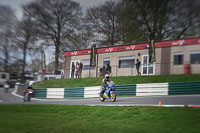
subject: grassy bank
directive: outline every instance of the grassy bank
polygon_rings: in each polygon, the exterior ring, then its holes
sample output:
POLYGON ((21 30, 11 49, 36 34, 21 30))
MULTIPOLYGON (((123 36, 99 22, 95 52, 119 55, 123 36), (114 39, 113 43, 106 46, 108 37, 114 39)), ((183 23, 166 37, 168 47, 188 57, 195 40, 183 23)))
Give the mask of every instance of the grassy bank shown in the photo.
POLYGON ((50 105, 0 105, 0 119, 1 117, 0 126, 0 132, 3 133, 74 133, 85 133, 100 133, 104 132, 115 133, 169 133, 199 133, 200 117, 200 108, 186 108, 188 107, 181 108, 139 107, 106 107, 74 106, 50 105))
MULTIPOLYGON (((177 82, 196 81, 200 81, 200 74, 196 74, 194 75, 164 75, 146 76, 131 76, 115 77, 111 77, 111 81, 112 80, 118 85, 129 84, 148 83, 154 83, 173 82, 177 82)), ((103 78, 83 78, 81 79, 56 79, 45 81, 40 82, 36 84, 34 84, 33 88, 69 88, 80 87, 97 86, 101 85, 102 79, 103 78)))

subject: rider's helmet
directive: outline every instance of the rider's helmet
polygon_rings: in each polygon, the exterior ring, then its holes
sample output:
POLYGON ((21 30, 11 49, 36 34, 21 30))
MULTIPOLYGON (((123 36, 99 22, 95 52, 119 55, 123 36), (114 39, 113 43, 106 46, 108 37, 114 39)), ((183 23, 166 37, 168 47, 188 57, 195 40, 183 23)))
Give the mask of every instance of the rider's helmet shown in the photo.
POLYGON ((105 81, 109 81, 110 76, 111 75, 107 74, 105 76, 105 81))

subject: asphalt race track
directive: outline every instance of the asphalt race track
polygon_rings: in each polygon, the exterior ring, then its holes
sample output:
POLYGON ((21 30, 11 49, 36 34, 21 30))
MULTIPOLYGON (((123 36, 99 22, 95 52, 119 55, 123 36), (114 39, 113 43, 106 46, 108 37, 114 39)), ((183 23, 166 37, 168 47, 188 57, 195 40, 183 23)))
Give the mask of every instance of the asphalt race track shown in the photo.
POLYGON ((147 105, 145 106, 152 105, 158 105, 158 102, 161 101, 162 103, 162 105, 169 105, 167 106, 174 105, 178 105, 176 106, 183 105, 200 105, 200 95, 193 95, 173 96, 158 96, 138 97, 117 97, 117 98, 116 102, 112 102, 108 100, 103 102, 101 102, 98 98, 78 99, 36 99, 32 98, 31 101, 32 102, 24 102, 22 97, 11 94, 12 93, 14 89, 9 89, 9 92, 5 93, 3 88, 0 88, 0 104, 49 104, 68 105, 89 105, 94 106, 98 105, 103 106, 121 106, 128 105, 126 106, 141 105, 147 105))

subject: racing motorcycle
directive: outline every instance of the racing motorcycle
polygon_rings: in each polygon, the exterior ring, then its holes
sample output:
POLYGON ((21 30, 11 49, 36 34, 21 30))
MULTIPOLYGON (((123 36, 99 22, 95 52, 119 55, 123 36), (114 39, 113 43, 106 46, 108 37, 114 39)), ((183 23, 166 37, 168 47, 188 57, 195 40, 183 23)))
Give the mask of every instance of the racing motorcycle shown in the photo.
POLYGON ((34 93, 34 91, 35 90, 31 89, 28 88, 24 94, 24 102, 28 101, 29 103, 31 99, 31 98, 34 93))
MULTIPOLYGON (((110 101, 115 102, 116 101, 116 97, 115 90, 116 86, 114 82, 113 81, 109 81, 111 82, 107 83, 107 88, 106 86, 105 91, 103 95, 100 93, 99 94, 100 101, 102 102, 106 99, 107 100, 112 100, 110 101)), ((100 90, 101 93, 102 89, 102 87, 100 90)))

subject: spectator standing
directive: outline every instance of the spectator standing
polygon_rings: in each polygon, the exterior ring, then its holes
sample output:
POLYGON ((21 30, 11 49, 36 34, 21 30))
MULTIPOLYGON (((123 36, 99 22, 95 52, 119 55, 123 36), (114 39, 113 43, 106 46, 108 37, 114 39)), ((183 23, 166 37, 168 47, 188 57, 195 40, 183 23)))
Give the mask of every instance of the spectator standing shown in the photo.
POLYGON ((72 63, 71 70, 72 68, 71 73, 71 78, 74 78, 75 66, 73 61, 72 63))
POLYGON ((111 68, 110 64, 107 64, 106 72, 107 74, 111 74, 111 68))
POLYGON ((79 64, 79 73, 78 78, 81 78, 82 74, 82 69, 83 65, 81 61, 79 64))
POLYGON ((77 79, 79 76, 79 64, 80 63, 76 62, 76 66, 75 75, 77 79))
POLYGON ((141 63, 138 58, 136 61, 136 69, 139 77, 139 75, 141 75, 140 71, 139 71, 141 63))
POLYGON ((106 69, 105 66, 103 66, 103 69, 102 72, 104 78, 105 76, 106 69))
POLYGON ((99 70, 98 76, 101 77, 103 76, 103 70, 102 66, 99 70))

